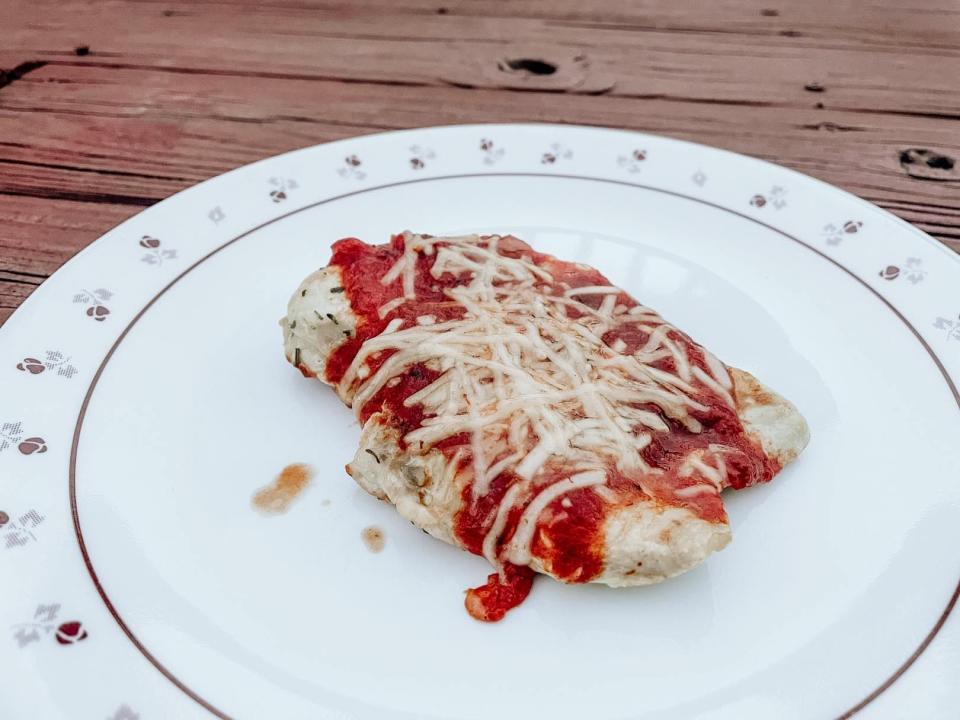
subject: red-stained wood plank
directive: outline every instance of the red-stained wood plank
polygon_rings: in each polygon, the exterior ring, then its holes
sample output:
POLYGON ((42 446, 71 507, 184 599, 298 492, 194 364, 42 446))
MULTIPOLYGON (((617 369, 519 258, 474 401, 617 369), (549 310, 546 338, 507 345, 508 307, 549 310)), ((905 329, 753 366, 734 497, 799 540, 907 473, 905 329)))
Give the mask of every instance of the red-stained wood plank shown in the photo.
POLYGON ((38 277, 44 277, 101 234, 136 212, 138 208, 102 203, 87 203, 65 200, 54 200, 0 195, 0 227, 4 228, 0 236, 0 271, 38 277))
POLYGON ((108 67, 152 67, 174 72, 232 73, 245 76, 306 77, 385 83, 434 84, 478 78, 477 66, 492 70, 500 57, 536 55, 545 47, 574 48, 589 55, 594 71, 614 81, 609 93, 625 96, 659 96, 807 107, 820 100, 835 108, 960 116, 954 78, 960 76, 960 10, 946 2, 922 12, 887 1, 867 12, 855 5, 819 2, 787 7, 776 16, 763 15, 753 3, 738 1, 681 11, 682 3, 450 3, 442 16, 434 3, 307 3, 288 6, 210 3, 55 3, 30 3, 25 12, 38 21, 20 20, 20 28, 5 36, 7 52, 20 51, 25 59, 96 64, 108 67), (815 98, 805 87, 812 84, 826 90, 815 98), (88 48, 88 55, 76 56, 77 47, 88 48), (583 4, 604 9, 584 11, 583 4))
POLYGON ((0 5, 0 216, 0 322, 43 276, 121 219, 184 187, 238 165, 293 148, 383 129, 463 122, 534 121, 576 122, 651 131, 745 152, 807 172, 872 200, 960 250, 960 131, 956 78, 960 76, 960 6, 946 0, 880 1, 871 4, 729 0, 697 5, 649 0, 510 0, 368 0, 357 2, 315 0, 78 2, 11 0, 0 5), (555 71, 537 75, 524 60, 540 61, 555 71))
MULTIPOLYGON (((162 72, 49 65, 36 71, 0 96, 0 134, 11 137, 29 137, 32 142, 0 148, 0 166, 7 162, 0 188, 24 193, 39 192, 55 179, 64 190, 79 192, 90 185, 89 173, 96 173, 97 191, 115 197, 160 199, 187 185, 240 164, 297 147, 391 127, 405 127, 462 122, 532 121, 572 121, 649 131, 702 142, 780 162, 875 200, 926 204, 929 215, 956 199, 957 169, 940 171, 948 181, 915 179, 901 163, 901 155, 914 147, 929 148, 953 157, 960 156, 960 137, 949 123, 930 118, 890 115, 868 118, 857 112, 810 108, 785 113, 775 108, 688 102, 460 89, 440 86, 409 87, 399 96, 389 87, 310 80, 285 80, 260 84, 256 102, 251 102, 248 78, 181 75, 174 84, 162 72), (134 108, 118 102, 119 88, 134 88, 139 104, 134 108)), ((955 225, 955 219, 944 212, 944 225, 955 225)))
POLYGON ((36 288, 38 284, 31 282, 24 281, 0 271, 0 326, 13 312, 36 288))

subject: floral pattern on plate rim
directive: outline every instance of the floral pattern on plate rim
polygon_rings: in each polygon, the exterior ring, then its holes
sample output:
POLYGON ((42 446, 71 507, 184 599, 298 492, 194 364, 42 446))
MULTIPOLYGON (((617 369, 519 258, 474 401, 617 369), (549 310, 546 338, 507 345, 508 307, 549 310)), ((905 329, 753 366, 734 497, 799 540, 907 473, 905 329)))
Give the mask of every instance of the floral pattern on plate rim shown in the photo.
POLYGON ((141 716, 134 711, 127 703, 121 704, 107 720, 141 720, 141 716))
POLYGON ((343 178, 361 180, 366 179, 367 173, 361 169, 363 162, 356 154, 351 154, 344 158, 342 166, 335 171, 343 178))
POLYGON ((505 152, 504 148, 496 146, 493 140, 483 138, 480 142, 479 146, 483 156, 483 163, 487 165, 491 165, 495 164, 504 156, 505 152))
POLYGON ((951 319, 943 317, 937 317, 932 326, 936 329, 945 331, 945 337, 948 342, 955 340, 960 342, 960 314, 958 314, 955 319, 951 319))
POLYGON ((208 212, 207 216, 216 226, 226 218, 226 215, 219 205, 214 207, 208 212))
POLYGON ((622 155, 618 156, 617 161, 618 166, 624 168, 631 173, 636 173, 640 171, 642 164, 647 158, 647 151, 642 149, 635 149, 628 155, 622 155))
POLYGON ((3 539, 5 550, 26 545, 37 540, 34 530, 47 519, 36 510, 32 508, 15 519, 6 512, 0 510, 0 535, 3 539))
POLYGON ((832 223, 825 224, 820 233, 827 245, 835 246, 840 244, 843 240, 844 235, 854 235, 860 232, 863 226, 863 222, 858 220, 848 220, 839 225, 832 223))
POLYGON ((890 281, 896 280, 902 276, 909 282, 915 285, 923 281, 929 272, 922 267, 923 264, 921 259, 916 257, 908 257, 902 267, 895 265, 888 265, 877 274, 884 279, 890 281))
POLYGON ((270 177, 269 184, 272 188, 269 193, 269 196, 274 203, 280 203, 286 200, 288 196, 288 192, 297 189, 299 186, 296 180, 279 177, 270 177))
POLYGON ((60 603, 38 604, 30 621, 13 624, 10 628, 11 635, 18 648, 22 649, 32 644, 40 641, 42 637, 52 635, 58 645, 72 645, 87 639, 90 635, 81 621, 69 620, 58 623, 61 607, 60 603))
POLYGON ((37 375, 49 371, 55 371, 55 375, 69 379, 73 377, 78 371, 70 362, 72 358, 57 350, 46 350, 43 359, 32 357, 24 357, 22 361, 16 364, 16 369, 31 375, 37 375))
POLYGON ((418 145, 413 145, 409 147, 409 152, 411 156, 409 160, 409 164, 413 170, 420 170, 425 168, 428 161, 432 160, 437 156, 431 148, 418 145))
POLYGON ((177 258, 177 250, 169 248, 161 248, 162 243, 159 239, 148 235, 143 235, 138 244, 147 251, 141 257, 141 261, 147 264, 159 266, 162 265, 164 260, 171 260, 177 258))
POLYGON ((561 160, 569 160, 573 158, 573 150, 558 142, 554 142, 550 146, 548 150, 541 155, 541 164, 547 165, 551 165, 555 164, 561 160))
POLYGON ((38 436, 26 438, 23 437, 25 433, 22 428, 22 422, 18 421, 0 423, 0 453, 15 444, 22 455, 42 454, 47 452, 48 448, 44 439, 38 436))
POLYGON ((750 199, 749 204, 758 208, 763 208, 769 204, 777 210, 784 208, 787 204, 785 197, 787 192, 782 186, 773 185, 767 194, 755 194, 750 199))
POLYGON ((83 289, 73 297, 73 304, 82 303, 87 306, 86 311, 86 315, 96 321, 101 322, 105 320, 110 313, 109 308, 104 304, 114 296, 112 292, 103 288, 99 288, 92 291, 83 289))

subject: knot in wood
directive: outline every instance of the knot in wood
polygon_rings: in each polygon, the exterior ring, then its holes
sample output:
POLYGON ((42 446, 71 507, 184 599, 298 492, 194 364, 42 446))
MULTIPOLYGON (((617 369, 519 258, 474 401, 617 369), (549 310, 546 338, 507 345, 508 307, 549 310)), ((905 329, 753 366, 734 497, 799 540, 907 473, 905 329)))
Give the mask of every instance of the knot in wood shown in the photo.
POLYGON ((555 73, 557 69, 556 65, 542 60, 526 58, 518 59, 504 59, 499 65, 501 71, 508 72, 524 72, 536 75, 551 75, 555 73))
POLYGON ((506 53, 502 45, 481 47, 470 44, 453 46, 447 56, 452 61, 439 68, 439 78, 444 82, 466 88, 502 89, 581 94, 600 94, 608 91, 615 85, 611 76, 595 66, 587 53, 575 49, 552 46, 508 46, 506 53))
POLYGON ((900 152, 899 159, 900 164, 907 174, 914 178, 931 181, 952 182, 960 181, 960 175, 954 157, 924 148, 909 148, 900 152))

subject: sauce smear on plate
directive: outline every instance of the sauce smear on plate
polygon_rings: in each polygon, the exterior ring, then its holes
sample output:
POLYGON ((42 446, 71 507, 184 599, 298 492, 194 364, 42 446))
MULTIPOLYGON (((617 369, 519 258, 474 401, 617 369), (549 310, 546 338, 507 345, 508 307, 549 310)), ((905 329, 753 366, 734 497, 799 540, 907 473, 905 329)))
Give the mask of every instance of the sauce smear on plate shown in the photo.
POLYGON ((313 472, 309 465, 299 463, 286 466, 270 485, 264 487, 257 491, 252 499, 253 505, 264 513, 279 514, 287 511, 292 503, 308 486, 313 476, 313 472))

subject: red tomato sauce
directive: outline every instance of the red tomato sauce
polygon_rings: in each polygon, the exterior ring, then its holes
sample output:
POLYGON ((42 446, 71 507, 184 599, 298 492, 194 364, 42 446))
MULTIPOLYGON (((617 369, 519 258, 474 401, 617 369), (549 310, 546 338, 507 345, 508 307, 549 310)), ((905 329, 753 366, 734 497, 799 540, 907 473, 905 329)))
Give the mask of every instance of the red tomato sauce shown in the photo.
POLYGON ((498 573, 491 574, 484 585, 467 590, 465 606, 469 614, 476 619, 488 622, 495 622, 501 620, 509 610, 522 603, 531 590, 534 572, 528 567, 505 563, 502 570, 503 577, 498 573))
MULTIPOLYGON (((691 414, 702 424, 702 432, 694 433, 661 414, 655 404, 638 406, 661 415, 670 428, 670 433, 653 433, 653 439, 640 453, 646 464, 664 471, 635 478, 609 466, 606 486, 612 491, 613 501, 589 488, 576 489, 550 503, 539 518, 532 545, 532 555, 540 565, 565 582, 580 583, 595 579, 604 568, 604 525, 612 510, 651 499, 666 506, 684 507, 710 523, 726 521, 724 506, 717 493, 678 495, 677 491, 703 481, 679 475, 679 464, 692 451, 717 443, 732 449, 725 456, 729 487, 739 488, 770 480, 779 469, 745 433, 736 412, 712 393, 703 392, 694 398, 708 409, 691 414)), ((436 256, 418 255, 415 277, 416 299, 380 317, 380 307, 403 294, 401 278, 385 286, 381 280, 404 252, 404 236, 396 235, 388 245, 371 246, 351 237, 334 243, 331 264, 341 268, 343 287, 357 320, 356 332, 331 355, 325 373, 330 382, 340 382, 364 341, 379 334, 394 317, 415 323, 418 316, 433 315, 437 323, 462 317, 465 311, 443 294, 446 289, 470 282, 469 277, 446 273, 435 279, 430 271, 436 256)), ((406 369, 392 387, 384 387, 359 410, 362 423, 378 412, 403 435, 419 427, 424 418, 422 406, 406 407, 403 400, 436 380, 441 373, 420 363, 406 369)), ((529 594, 533 572, 528 568, 505 563, 500 573, 490 575, 486 584, 468 591, 465 604, 471 615, 479 620, 496 621, 529 594)), ((504 494, 519 478, 506 471, 492 480, 488 492, 474 500, 469 482, 462 489, 462 505, 455 518, 455 534, 464 549, 482 555, 482 546, 504 494)), ((526 256, 553 275, 553 286, 540 282, 541 291, 559 295, 571 288, 611 284, 599 271, 531 251, 523 242, 507 236, 499 240, 498 251, 508 257, 526 256)), ((625 345, 622 352, 630 355, 646 343, 650 335, 634 325, 625 323, 603 335, 603 341, 612 348, 620 339, 625 345)), ((470 437, 462 432, 435 445, 450 460, 459 452, 461 467, 470 467, 470 437)), ((683 349, 690 364, 709 372, 701 348, 680 331, 670 329, 668 338, 683 349)), ((536 477, 525 502, 532 500, 537 491, 568 475, 560 465, 548 465, 536 477)), ((512 509, 498 543, 503 548, 517 529, 523 506, 512 509)), ((593 309, 599 308, 605 296, 597 293, 576 298, 593 309)), ((668 356, 652 364, 666 371, 676 372, 674 358, 668 356)), ((629 309, 639 303, 620 291, 615 303, 629 309)), ((385 352, 366 361, 373 373, 390 354, 385 352)), ((587 313, 571 308, 567 314, 572 320, 587 313)))
MULTIPOLYGON (((541 559, 547 569, 562 580, 573 583, 585 582, 599 575, 603 568, 604 548, 602 530, 607 511, 607 503, 589 488, 581 488, 572 491, 550 504, 541 517, 532 543, 532 556, 541 559)), ((642 497, 643 492, 636 488, 637 493, 642 497)))
MULTIPOLYGON (((462 317, 464 309, 444 295, 445 289, 466 283, 467 279, 447 273, 439 278, 432 277, 430 270, 434 258, 421 256, 417 262, 415 280, 416 302, 407 303, 381 317, 378 310, 387 303, 403 295, 400 278, 387 286, 380 281, 404 252, 403 235, 395 235, 388 245, 370 246, 355 238, 345 238, 334 243, 330 265, 341 267, 343 287, 357 321, 357 327, 351 338, 338 347, 327 361, 326 379, 334 384, 340 381, 358 352, 363 342, 381 333, 392 319, 401 318, 413 325, 418 317, 432 315, 437 323, 462 317)), ((370 370, 375 371, 378 365, 372 365, 370 370)), ((387 359, 385 354, 380 361, 387 359)))

